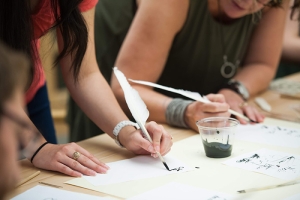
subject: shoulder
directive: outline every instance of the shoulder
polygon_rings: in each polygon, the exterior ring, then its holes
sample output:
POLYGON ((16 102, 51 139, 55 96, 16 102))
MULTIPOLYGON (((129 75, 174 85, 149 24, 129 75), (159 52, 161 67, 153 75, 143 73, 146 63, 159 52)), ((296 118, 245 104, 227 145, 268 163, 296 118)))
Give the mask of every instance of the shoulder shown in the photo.
POLYGON ((89 10, 95 7, 98 2, 98 0, 84 0, 79 4, 79 8, 81 12, 84 12, 89 10))
POLYGON ((146 15, 151 15, 155 14, 156 16, 169 21, 170 25, 174 24, 178 25, 179 29, 182 27, 187 17, 189 9, 190 1, 191 0, 141 0, 137 0, 138 10, 139 10, 146 15))

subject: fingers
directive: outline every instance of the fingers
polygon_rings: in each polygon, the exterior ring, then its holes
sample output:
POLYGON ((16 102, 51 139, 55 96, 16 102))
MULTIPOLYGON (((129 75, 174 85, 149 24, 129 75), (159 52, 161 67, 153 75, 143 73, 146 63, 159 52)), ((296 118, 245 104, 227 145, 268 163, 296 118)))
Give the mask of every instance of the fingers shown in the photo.
POLYGON ((146 129, 151 133, 152 137, 153 145, 154 149, 156 152, 160 152, 160 144, 163 133, 162 128, 159 126, 154 122, 150 122, 146 125, 146 129))
POLYGON ((33 164, 39 168, 51 170, 60 172, 71 176, 78 177, 85 175, 94 176, 98 173, 105 173, 109 168, 108 166, 101 162, 87 151, 78 145, 74 143, 71 143, 63 145, 46 145, 37 155, 35 159, 33 164))
POLYGON ((146 124, 146 128, 150 135, 151 135, 153 143, 152 144, 148 141, 144 139, 143 138, 140 142, 140 146, 144 149, 151 153, 152 156, 156 158, 157 156, 156 152, 160 152, 160 154, 164 155, 170 151, 171 147, 173 144, 171 135, 167 133, 163 127, 163 126, 156 124, 158 123, 152 122, 150 122, 146 124))
POLYGON ((203 112, 215 113, 218 112, 227 112, 229 108, 229 105, 225 103, 221 103, 214 102, 210 103, 207 103, 202 106, 203 110, 203 112))
POLYGON ((243 113, 249 118, 260 123, 264 121, 264 115, 262 114, 254 107, 247 105, 248 106, 244 106, 240 109, 242 109, 242 113, 243 113))
POLYGON ((224 95, 220 94, 210 94, 206 95, 206 98, 213 102, 226 103, 226 101, 224 95))

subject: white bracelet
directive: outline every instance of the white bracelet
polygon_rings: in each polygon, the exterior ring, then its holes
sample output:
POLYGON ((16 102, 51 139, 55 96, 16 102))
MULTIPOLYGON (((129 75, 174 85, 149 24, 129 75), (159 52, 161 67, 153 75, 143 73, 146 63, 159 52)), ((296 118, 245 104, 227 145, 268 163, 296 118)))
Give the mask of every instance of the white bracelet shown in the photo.
POLYGON ((138 124, 131 121, 125 120, 126 121, 122 121, 118 123, 115 127, 113 131, 113 135, 115 136, 115 141, 120 147, 124 147, 120 142, 118 137, 119 133, 123 127, 124 128, 126 126, 133 126, 137 129, 139 129, 140 128, 138 124))

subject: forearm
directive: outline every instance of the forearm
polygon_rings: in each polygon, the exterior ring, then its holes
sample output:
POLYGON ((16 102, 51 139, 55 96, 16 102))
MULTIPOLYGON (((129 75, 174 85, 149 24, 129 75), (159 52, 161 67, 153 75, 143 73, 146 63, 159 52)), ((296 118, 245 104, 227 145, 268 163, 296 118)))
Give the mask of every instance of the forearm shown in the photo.
POLYGON ((235 79, 243 83, 248 90, 250 96, 256 95, 258 93, 264 90, 269 86, 270 82, 274 77, 276 72, 276 67, 274 66, 272 67, 261 64, 253 64, 245 66, 244 66, 234 78, 235 79))
POLYGON ((112 137, 113 137, 112 133, 114 128, 120 121, 128 119, 121 109, 116 100, 109 86, 102 76, 99 72, 95 72, 88 75, 84 78, 79 80, 78 84, 74 84, 71 79, 67 86, 71 95, 75 101, 88 117, 100 128, 107 133, 112 137))
MULTIPOLYGON (((299 57, 300 51, 300 38, 298 37, 292 40, 292 39, 288 41, 284 42, 282 55, 281 58, 284 61, 295 63, 300 63, 300 55, 299 57)), ((300 70, 300 67, 299 68, 300 70)))

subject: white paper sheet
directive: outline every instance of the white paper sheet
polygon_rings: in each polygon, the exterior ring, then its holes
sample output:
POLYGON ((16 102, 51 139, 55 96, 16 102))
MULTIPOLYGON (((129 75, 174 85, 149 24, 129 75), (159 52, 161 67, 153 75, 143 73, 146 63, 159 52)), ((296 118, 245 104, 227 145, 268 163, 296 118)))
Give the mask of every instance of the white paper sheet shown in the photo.
POLYGON ((129 200, 163 200, 167 199, 178 200, 182 200, 186 199, 191 200, 227 200, 232 199, 233 196, 228 194, 220 193, 221 192, 212 191, 188 185, 175 182, 172 182, 165 185, 146 192, 128 199, 129 200))
POLYGON ((283 200, 299 200, 300 198, 300 193, 293 195, 283 200))
POLYGON ((261 124, 257 124, 255 125, 240 125, 237 127, 236 134, 236 139, 260 143, 286 147, 299 148, 300 146, 300 129, 292 128, 287 128, 279 126, 274 126, 261 124))
POLYGON ((133 158, 119 161, 110 163, 106 163, 110 168, 106 174, 98 174, 94 177, 90 176, 84 176, 82 177, 95 186, 103 185, 107 185, 117 183, 155 177, 184 172, 192 170, 189 166, 169 155, 164 156, 165 161, 170 169, 175 169, 169 172, 164 166, 162 162, 158 158, 154 158, 148 155, 140 155, 142 156, 137 156, 133 158))
POLYGON ((98 200, 108 200, 112 198, 106 197, 101 197, 89 195, 81 193, 72 192, 60 189, 58 189, 50 187, 38 185, 26 191, 11 199, 12 200, 70 200, 98 200))
POLYGON ((288 179, 294 179, 300 176, 300 155, 293 154, 280 152, 266 149, 261 149, 254 152, 245 154, 223 162, 223 164, 229 165, 235 167, 257 172, 278 178, 290 180, 288 179))

